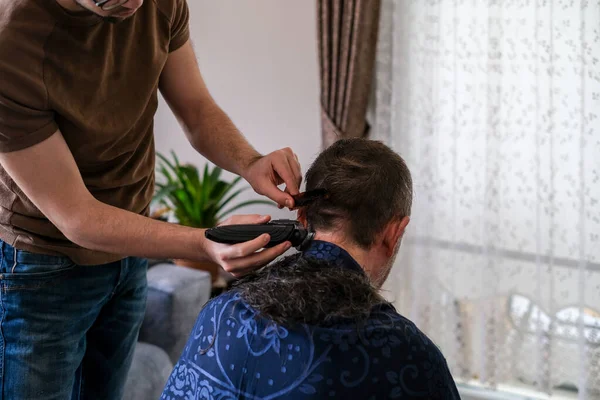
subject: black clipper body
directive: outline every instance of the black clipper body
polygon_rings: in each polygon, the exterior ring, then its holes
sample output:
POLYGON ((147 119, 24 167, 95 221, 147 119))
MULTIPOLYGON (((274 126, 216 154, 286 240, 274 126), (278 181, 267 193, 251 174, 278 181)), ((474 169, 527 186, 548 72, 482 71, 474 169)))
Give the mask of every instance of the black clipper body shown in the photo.
POLYGON ((311 241, 314 234, 308 230, 299 221, 281 219, 283 220, 274 220, 264 224, 250 224, 230 225, 220 226, 206 230, 205 235, 209 240, 220 243, 227 244, 236 244, 252 240, 266 233, 270 235, 270 242, 264 247, 272 247, 277 245, 286 241, 290 241, 293 247, 295 247, 299 250, 305 247, 311 241))

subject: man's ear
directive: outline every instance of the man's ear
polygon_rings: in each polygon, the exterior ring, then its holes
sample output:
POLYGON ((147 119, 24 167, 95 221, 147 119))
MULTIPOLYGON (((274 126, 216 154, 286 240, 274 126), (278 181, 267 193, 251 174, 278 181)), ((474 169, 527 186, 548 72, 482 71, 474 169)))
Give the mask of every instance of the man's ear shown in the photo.
POLYGON ((307 224, 306 213, 305 208, 299 208, 297 211, 297 220, 306 228, 307 228, 307 224))
POLYGON ((396 219, 388 224, 384 231, 382 244, 385 248, 386 254, 389 258, 393 256, 397 245, 403 236, 405 232, 407 226, 411 219, 407 216, 401 219, 396 219))

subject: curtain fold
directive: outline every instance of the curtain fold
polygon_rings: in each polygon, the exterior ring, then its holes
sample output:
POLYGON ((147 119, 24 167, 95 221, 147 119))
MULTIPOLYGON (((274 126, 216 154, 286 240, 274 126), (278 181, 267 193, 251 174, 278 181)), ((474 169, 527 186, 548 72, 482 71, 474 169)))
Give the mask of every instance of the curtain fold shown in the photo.
POLYGON ((321 93, 321 109, 323 148, 327 147, 340 138, 355 137, 364 137, 368 132, 366 114, 373 75, 378 29, 380 6, 380 0, 318 0, 318 40, 320 67, 321 93))

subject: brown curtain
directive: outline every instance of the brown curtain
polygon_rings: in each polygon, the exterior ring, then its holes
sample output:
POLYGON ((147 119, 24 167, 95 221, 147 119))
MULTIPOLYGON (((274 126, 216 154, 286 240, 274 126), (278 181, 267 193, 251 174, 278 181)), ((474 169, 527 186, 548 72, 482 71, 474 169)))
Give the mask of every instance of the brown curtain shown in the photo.
POLYGON ((318 0, 318 35, 321 87, 321 103, 323 146, 327 147, 340 138, 361 137, 368 135, 366 115, 373 74, 376 49, 381 0, 318 0))

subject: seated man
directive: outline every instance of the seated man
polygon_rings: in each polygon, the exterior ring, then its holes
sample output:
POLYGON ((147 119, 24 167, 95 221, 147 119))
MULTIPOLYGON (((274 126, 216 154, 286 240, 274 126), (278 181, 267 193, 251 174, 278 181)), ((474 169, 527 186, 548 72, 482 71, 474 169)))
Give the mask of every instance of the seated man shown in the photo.
POLYGON ((380 142, 356 139, 339 141, 320 154, 306 174, 306 190, 325 188, 329 194, 298 210, 298 219, 317 233, 307 249, 268 266, 240 280, 232 290, 210 301, 201 312, 187 344, 164 390, 162 399, 389 399, 460 399, 444 357, 433 342, 410 321, 399 314, 378 292, 390 272, 409 219, 412 200, 412 179, 402 158, 380 142))

